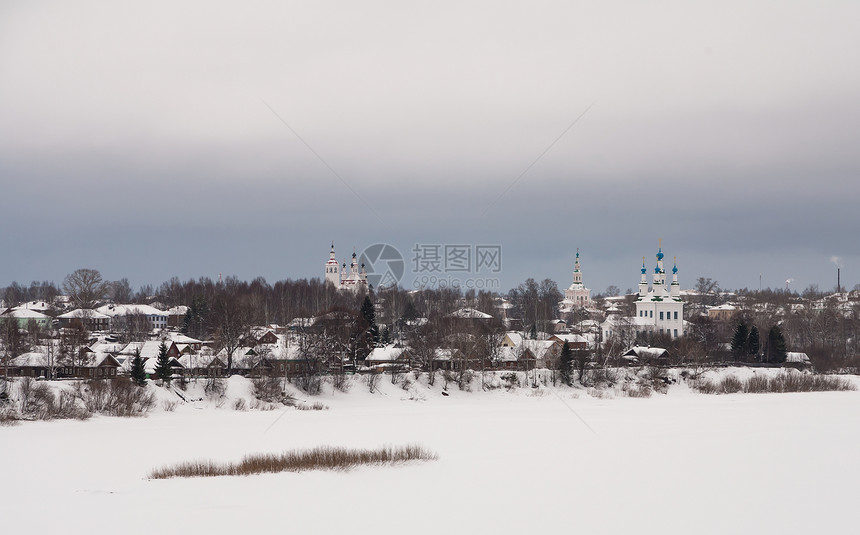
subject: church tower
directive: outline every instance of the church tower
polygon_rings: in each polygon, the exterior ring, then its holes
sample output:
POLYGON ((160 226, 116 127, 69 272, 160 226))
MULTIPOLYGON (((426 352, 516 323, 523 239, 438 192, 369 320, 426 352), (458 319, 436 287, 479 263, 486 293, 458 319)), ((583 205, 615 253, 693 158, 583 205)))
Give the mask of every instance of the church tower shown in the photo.
POLYGON ((325 265, 325 276, 324 281, 332 283, 336 287, 340 287, 339 267, 335 255, 334 246, 332 242, 329 259, 325 265))
POLYGON ((586 288, 583 283, 579 250, 577 249, 573 274, 573 281, 569 288, 565 290, 565 296, 562 303, 567 306, 584 307, 591 305, 590 294, 590 289, 586 288))

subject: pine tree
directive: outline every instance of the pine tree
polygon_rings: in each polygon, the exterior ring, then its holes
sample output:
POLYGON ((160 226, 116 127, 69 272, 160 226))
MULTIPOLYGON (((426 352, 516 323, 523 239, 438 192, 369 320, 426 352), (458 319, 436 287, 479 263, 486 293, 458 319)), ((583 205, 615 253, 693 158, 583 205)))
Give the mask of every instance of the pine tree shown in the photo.
POLYGON ((739 358, 745 355, 747 352, 749 332, 748 326, 744 320, 740 320, 737 325, 731 343, 731 351, 735 358, 739 358))
POLYGON ((561 353, 559 362, 560 372, 560 377, 563 384, 570 385, 571 383, 572 368, 574 357, 573 359, 573 354, 568 342, 565 340, 561 353))
POLYGON ((379 330, 375 318, 375 308, 368 295, 365 298, 361 306, 360 313, 367 326, 367 330, 372 340, 374 345, 378 344, 380 339, 379 330))
POLYGON ((533 323, 531 327, 530 336, 530 337, 532 340, 536 340, 537 338, 537 333, 536 324, 533 323))
POLYGON ((757 357, 759 353, 760 349, 760 339, 759 332, 756 326, 753 325, 750 330, 749 335, 747 341, 747 354, 753 357, 757 357))
POLYGON ((768 336, 766 353, 767 361, 773 363, 781 363, 785 362, 787 357, 784 337, 779 326, 775 325, 770 329, 768 336))
POLYGON ((143 360, 140 356, 139 350, 135 350, 135 352, 131 367, 130 376, 134 383, 140 386, 144 386, 147 378, 144 366, 143 360))
POLYGON ((172 370, 170 367, 170 360, 168 356, 168 348, 165 342, 163 340, 159 347, 159 352, 156 363, 155 372, 156 377, 167 383, 169 383, 172 374, 172 370))
POLYGON ((401 327, 408 325, 413 322, 419 317, 419 313, 414 304, 410 299, 406 305, 403 313, 399 321, 401 327))

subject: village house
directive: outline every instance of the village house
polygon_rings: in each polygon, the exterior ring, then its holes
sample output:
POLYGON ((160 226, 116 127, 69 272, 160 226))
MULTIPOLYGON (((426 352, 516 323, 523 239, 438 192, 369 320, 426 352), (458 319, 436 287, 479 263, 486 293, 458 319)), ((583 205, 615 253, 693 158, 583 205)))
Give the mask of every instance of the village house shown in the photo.
POLYGON ((35 324, 42 329, 46 329, 51 328, 53 319, 51 317, 41 312, 24 308, 13 308, 0 315, 0 322, 13 321, 17 323, 19 329, 27 329, 31 323, 35 324))
POLYGON ((91 309, 76 309, 69 312, 57 316, 60 328, 82 328, 90 332, 101 331, 106 331, 110 329, 110 317, 91 309))

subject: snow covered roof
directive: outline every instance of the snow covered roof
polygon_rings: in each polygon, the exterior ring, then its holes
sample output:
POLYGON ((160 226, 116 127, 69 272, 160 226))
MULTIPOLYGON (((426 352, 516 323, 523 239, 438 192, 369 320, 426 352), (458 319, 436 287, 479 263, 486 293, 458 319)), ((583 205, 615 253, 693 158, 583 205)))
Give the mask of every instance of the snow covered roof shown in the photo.
POLYGON ((493 316, 472 308, 462 308, 453 312, 450 316, 455 318, 474 319, 491 319, 493 316))
POLYGON ((668 352, 663 348, 640 346, 634 346, 621 356, 631 356, 639 358, 661 358, 666 356, 668 352))
POLYGON ((561 343, 568 342, 571 344, 578 343, 587 343, 587 339, 583 336, 578 334, 558 334, 553 337, 561 341, 561 343))
POLYGON ((10 360, 10 366, 21 367, 48 367, 48 358, 45 353, 37 352, 29 352, 20 355, 10 360))
POLYGON ((529 350, 537 358, 545 358, 550 350, 555 346, 556 342, 548 340, 525 340, 522 345, 529 350))
POLYGON ((105 305, 96 309, 100 313, 105 314, 111 317, 131 314, 134 315, 139 314, 149 316, 162 316, 166 317, 167 313, 149 305, 141 304, 111 304, 109 305, 105 305))
POLYGON ((158 356, 161 341, 148 341, 144 342, 131 342, 119 352, 124 355, 133 356, 136 350, 139 350, 141 358, 154 358, 158 356))
POLYGON ((179 306, 171 307, 166 311, 168 315, 173 316, 184 316, 188 313, 189 306, 180 305, 179 306))
MULTIPOLYGON (((252 347, 237 347, 233 352, 234 366, 237 359, 242 358, 249 356, 255 357, 257 354, 252 347)), ((216 355, 220 358, 226 362, 228 357, 227 348, 225 347, 220 350, 216 355)))
POLYGON ((268 358, 276 360, 301 360, 304 358, 300 347, 296 345, 290 345, 290 346, 278 344, 270 346, 268 358))
POLYGON ((23 309, 41 311, 47 311, 53 307, 45 301, 40 301, 36 300, 23 303, 14 309, 23 309))
POLYGON ((110 354, 101 352, 88 352, 81 356, 80 366, 87 367, 97 367, 105 364, 110 365, 120 365, 118 361, 110 354))
POLYGON ((517 346, 523 343, 524 337, 520 332, 514 331, 510 331, 505 334, 505 337, 510 341, 510 345, 517 346))
POLYGON ((810 360, 807 354, 802 352, 786 352, 786 362, 791 363, 810 363, 810 360))
POLYGON ((394 344, 379 348, 374 348, 367 357, 365 361, 380 362, 392 362, 397 360, 401 357, 405 350, 401 347, 395 347, 394 344))
POLYGON ((298 328, 309 327, 313 326, 316 322, 318 318, 312 317, 297 317, 289 322, 288 327, 293 328, 298 328))
POLYGON ((434 354, 433 359, 439 361, 448 361, 452 360, 457 351, 456 349, 444 348, 438 348, 434 350, 434 354))
POLYGON ((225 363, 217 356, 210 354, 184 354, 177 360, 184 368, 197 368, 213 366, 225 366, 225 363))
POLYGON ((58 318, 63 319, 73 319, 77 318, 92 319, 109 319, 109 316, 98 312, 98 311, 90 309, 76 309, 58 316, 58 318))
POLYGON ((534 353, 526 346, 521 346, 517 347, 501 347, 498 351, 498 358, 504 362, 515 362, 525 355, 531 354, 530 356, 534 357, 534 353))
POLYGON ((5 316, 14 318, 19 319, 37 319, 48 320, 51 318, 44 314, 37 311, 28 309, 16 308, 17 309, 12 309, 3 314, 5 316))
POLYGON ((168 336, 170 340, 178 344, 202 344, 202 341, 193 338, 185 335, 181 333, 173 332, 169 332, 168 336))

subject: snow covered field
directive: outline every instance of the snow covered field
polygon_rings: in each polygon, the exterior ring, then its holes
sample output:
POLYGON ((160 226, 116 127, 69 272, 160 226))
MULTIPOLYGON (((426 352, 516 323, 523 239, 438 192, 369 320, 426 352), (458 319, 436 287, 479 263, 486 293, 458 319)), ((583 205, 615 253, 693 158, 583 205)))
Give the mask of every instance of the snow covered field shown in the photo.
POLYGON ((96 417, 88 421, 31 422, 0 429, 0 457, 3 461, 0 507, 3 533, 435 533, 820 533, 857 531, 860 522, 856 510, 860 493, 860 392, 702 396, 680 385, 646 399, 600 399, 570 390, 520 390, 438 395, 441 384, 406 391, 382 378, 379 392, 371 395, 360 382, 347 395, 330 389, 308 401, 322 401, 330 411, 240 411, 182 404, 173 412, 155 411, 143 419, 96 417), (327 445, 361 447, 418 443, 440 454, 438 461, 392 467, 364 467, 352 471, 153 481, 144 478, 153 467, 191 459, 239 460, 245 454, 327 445))

